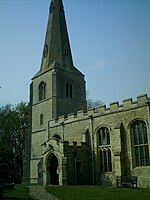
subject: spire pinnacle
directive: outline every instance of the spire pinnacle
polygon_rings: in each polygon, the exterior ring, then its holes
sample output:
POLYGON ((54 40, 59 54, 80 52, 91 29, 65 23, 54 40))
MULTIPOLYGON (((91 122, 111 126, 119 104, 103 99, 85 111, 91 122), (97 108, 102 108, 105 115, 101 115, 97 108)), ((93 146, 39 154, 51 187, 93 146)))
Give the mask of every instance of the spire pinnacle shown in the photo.
POLYGON ((51 67, 54 62, 56 62, 63 68, 69 68, 73 66, 72 56, 71 51, 69 40, 66 23, 63 5, 62 0, 51 0, 50 8, 49 13, 48 23, 47 28, 45 41, 44 46, 42 59, 41 66, 41 71, 51 67))

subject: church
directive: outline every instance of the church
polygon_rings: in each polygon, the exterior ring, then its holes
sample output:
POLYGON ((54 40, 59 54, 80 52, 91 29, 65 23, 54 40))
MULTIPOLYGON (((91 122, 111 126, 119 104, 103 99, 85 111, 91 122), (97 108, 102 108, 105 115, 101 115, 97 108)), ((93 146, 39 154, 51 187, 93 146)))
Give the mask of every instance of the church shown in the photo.
POLYGON ((113 102, 107 107, 104 105, 96 109, 87 109, 86 92, 86 82, 83 74, 74 66, 72 56, 66 23, 63 4, 62 0, 51 0, 47 28, 40 69, 33 77, 30 87, 30 122, 29 130, 25 138, 24 181, 33 184, 46 185, 50 184, 59 185, 94 184, 113 186, 117 186, 117 177, 124 177, 130 176, 137 177, 137 183, 138 187, 150 187, 150 159, 149 155, 150 143, 150 132, 149 128, 150 118, 150 98, 145 94, 137 97, 136 102, 130 98, 123 100, 123 103, 113 102))

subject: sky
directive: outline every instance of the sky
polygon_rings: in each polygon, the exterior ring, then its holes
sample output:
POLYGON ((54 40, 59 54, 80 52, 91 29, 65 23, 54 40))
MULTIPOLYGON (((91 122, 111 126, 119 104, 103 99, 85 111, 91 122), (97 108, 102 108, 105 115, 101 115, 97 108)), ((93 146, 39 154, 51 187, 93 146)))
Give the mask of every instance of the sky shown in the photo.
MULTIPOLYGON (((150 6, 150 0, 63 0, 64 7, 74 64, 85 76, 88 98, 95 100, 99 100, 103 102, 107 105, 112 102, 117 101, 121 104, 124 99, 131 98, 135 101, 137 96, 147 93, 150 97, 150 6)), ((29 101, 29 86, 32 78, 40 68, 41 61, 44 42, 49 11, 50 0, 0 0, 0 107, 9 103, 14 105, 22 101, 26 102, 29 101)))

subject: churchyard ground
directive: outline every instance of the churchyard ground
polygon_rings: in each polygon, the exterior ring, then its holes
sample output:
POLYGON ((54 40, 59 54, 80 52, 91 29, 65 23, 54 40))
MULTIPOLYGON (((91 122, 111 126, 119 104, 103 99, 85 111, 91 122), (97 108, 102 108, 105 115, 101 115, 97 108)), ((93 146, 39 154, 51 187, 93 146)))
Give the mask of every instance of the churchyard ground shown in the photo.
MULTIPOLYGON (((126 188, 117 188, 107 187, 97 186, 93 186, 87 185, 89 186, 46 186, 47 191, 60 199, 65 200, 121 200, 146 200, 150 200, 150 189, 148 188, 143 189, 141 188, 136 189, 126 188)), ((30 197, 29 193, 29 189, 27 186, 23 185, 16 185, 14 190, 10 191, 5 191, 4 194, 4 200, 11 200, 34 200, 30 197)))
POLYGON ((6 200, 34 200, 30 197, 29 192, 29 188, 26 186, 22 184, 17 184, 16 186, 15 184, 14 190, 8 190, 4 191, 3 199, 6 200))
POLYGON ((146 188, 145 189, 137 188, 139 189, 123 188, 114 188, 110 187, 92 186, 48 186, 46 187, 47 191, 60 198, 63 200, 121 200, 119 199, 124 200, 150 200, 150 189, 146 188))

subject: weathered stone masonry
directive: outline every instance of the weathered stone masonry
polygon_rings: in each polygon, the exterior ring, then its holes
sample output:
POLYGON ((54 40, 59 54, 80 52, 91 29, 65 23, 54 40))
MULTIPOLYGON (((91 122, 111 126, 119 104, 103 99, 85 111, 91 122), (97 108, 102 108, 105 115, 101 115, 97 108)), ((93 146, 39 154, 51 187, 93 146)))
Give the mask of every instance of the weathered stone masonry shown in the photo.
MULTIPOLYGON (((80 147, 82 141, 88 144, 88 136, 90 139, 91 146, 93 142, 95 159, 94 160, 94 169, 95 173, 94 175, 95 183, 106 184, 109 176, 109 184, 116 185, 116 176, 121 175, 123 169, 120 168, 126 167, 126 170, 133 175, 138 176, 138 182, 139 186, 144 184, 148 185, 150 184, 149 179, 145 175, 150 171, 150 167, 146 167, 134 168, 133 163, 132 156, 131 137, 130 124, 136 120, 141 120, 145 121, 147 125, 148 132, 149 134, 149 107, 147 103, 150 99, 145 95, 137 97, 137 101, 132 102, 132 99, 128 99, 124 100, 122 105, 117 104, 119 102, 111 103, 109 109, 104 106, 101 107, 96 110, 89 110, 85 113, 84 111, 78 111, 76 115, 70 113, 66 119, 64 116, 59 117, 58 120, 53 120, 49 121, 49 137, 52 137, 55 133, 59 134, 61 138, 64 138, 64 141, 68 141, 71 146, 75 140, 80 147), (98 151, 97 130, 104 126, 109 127, 112 152, 112 162, 113 168, 112 172, 106 173, 103 177, 99 178, 101 173, 99 169, 98 162, 98 151), (122 159, 125 159, 125 166, 121 166, 122 159), (91 116, 94 117, 93 118, 91 123, 91 116), (92 122, 93 124, 93 131, 92 128, 92 122), (63 123, 63 129, 61 128, 63 123)), ((89 171, 89 177, 93 177, 90 175, 90 168, 89 171)), ((91 168, 93 163, 89 163, 91 168)), ((89 154, 86 155, 89 156, 89 154)), ((92 180, 89 181, 92 182, 92 180)), ((91 172, 92 173, 92 168, 91 172)))
POLYGON ((121 176, 128 176, 132 175, 138 177, 138 187, 150 187, 150 156, 149 152, 150 146, 150 132, 149 128, 150 116, 150 98, 145 95, 138 96, 136 101, 129 99, 124 100, 121 105, 117 102, 111 103, 110 107, 102 106, 97 109, 87 110, 86 101, 86 90, 84 76, 73 64, 71 51, 65 18, 62 0, 52 0, 51 2, 47 30, 44 44, 42 60, 40 69, 36 75, 32 78, 32 82, 30 88, 30 122, 29 131, 25 139, 24 179, 25 182, 43 185, 52 184, 66 185, 71 184, 92 184, 111 185, 116 186, 116 177, 121 176))

